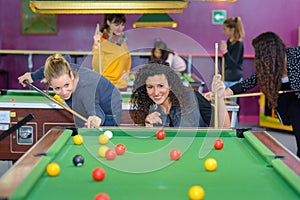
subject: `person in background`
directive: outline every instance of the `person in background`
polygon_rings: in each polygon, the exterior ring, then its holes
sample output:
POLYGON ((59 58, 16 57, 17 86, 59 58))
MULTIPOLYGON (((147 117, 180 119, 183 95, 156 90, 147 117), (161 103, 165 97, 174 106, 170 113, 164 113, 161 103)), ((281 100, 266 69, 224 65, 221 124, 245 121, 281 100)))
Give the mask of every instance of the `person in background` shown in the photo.
POLYGON ((122 101, 120 92, 113 84, 100 74, 89 69, 72 63, 70 65, 70 56, 66 55, 62 56, 58 53, 47 58, 45 65, 32 74, 28 72, 18 78, 20 84, 22 84, 25 88, 24 80, 27 80, 31 83, 37 80, 41 80, 48 83, 55 93, 65 100, 65 103, 76 112, 87 118, 87 123, 75 115, 75 123, 76 127, 82 127, 86 126, 89 128, 98 128, 101 126, 116 126, 120 124, 122 111, 122 101), (69 60, 67 61, 64 57, 65 57, 69 60))
MULTIPOLYGON (((226 19, 223 24, 223 30, 224 34, 228 37, 227 41, 222 40, 220 44, 220 49, 223 55, 225 61, 224 72, 225 70, 224 79, 226 88, 227 88, 241 81, 242 81, 243 71, 242 67, 244 58, 244 51, 243 38, 245 34, 242 22, 240 17, 232 17, 226 19)), ((235 98, 231 98, 232 101, 236 102, 238 100, 235 98)))
MULTIPOLYGON (((134 80, 133 92, 131 96, 132 106, 132 110, 136 111, 138 116, 136 118, 142 121, 141 123, 148 127, 158 126, 169 127, 206 127, 211 124, 212 108, 209 102, 207 106, 202 110, 202 106, 195 96, 195 91, 184 86, 180 79, 173 69, 164 64, 154 62, 150 62, 138 70, 135 81, 134 80), (204 113, 208 111, 208 115, 204 113)), ((218 91, 219 102, 218 107, 219 111, 218 116, 218 120, 219 127, 230 127, 230 120, 225 105, 224 96, 225 86, 221 80, 221 76, 214 77, 213 86, 213 92, 218 91)))
POLYGON ((151 56, 150 61, 161 61, 162 63, 166 63, 176 72, 184 72, 186 69, 186 64, 184 60, 177 54, 173 51, 167 48, 167 44, 160 40, 157 40, 154 45, 154 47, 151 52, 151 56))
POLYGON ((126 42, 127 38, 123 32, 125 27, 126 19, 125 14, 105 14, 104 17, 101 29, 100 30, 96 29, 94 36, 93 53, 92 66, 95 71, 100 73, 114 84, 118 88, 126 88, 127 86, 129 73, 131 68, 131 59, 126 42))
POLYGON ((292 125, 293 133, 296 137, 297 149, 297 156, 300 157, 300 92, 291 92, 283 94, 277 94, 281 90, 300 90, 300 47, 287 48, 281 38, 273 32, 264 32, 251 41, 255 50, 254 65, 255 63, 256 72, 247 79, 228 88, 225 92, 227 96, 229 95, 242 93, 254 87, 258 84, 266 98, 268 107, 275 110, 282 124, 288 125, 292 125))

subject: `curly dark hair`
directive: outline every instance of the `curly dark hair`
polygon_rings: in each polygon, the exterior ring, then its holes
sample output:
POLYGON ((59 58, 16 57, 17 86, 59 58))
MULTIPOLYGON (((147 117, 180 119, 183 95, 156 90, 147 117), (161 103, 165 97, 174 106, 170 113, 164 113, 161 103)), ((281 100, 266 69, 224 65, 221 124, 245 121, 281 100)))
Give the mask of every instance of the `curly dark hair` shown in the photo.
POLYGON ((273 109, 277 107, 278 92, 281 87, 281 79, 283 74, 286 67, 285 58, 286 60, 286 47, 284 43, 278 35, 272 32, 266 32, 261 34, 254 39, 253 38, 252 44, 255 49, 255 56, 254 60, 256 69, 257 79, 259 85, 262 91, 268 100, 268 107, 273 109))
POLYGON ((189 98, 189 95, 187 95, 187 88, 183 84, 181 80, 174 70, 168 66, 159 62, 149 62, 139 69, 136 74, 136 78, 134 82, 133 88, 133 92, 131 96, 131 100, 132 104, 131 110, 138 111, 135 112, 136 116, 131 116, 135 122, 135 123, 139 124, 143 124, 146 117, 149 113, 150 106, 155 104, 150 98, 147 93, 146 86, 146 82, 147 78, 152 76, 164 74, 166 78, 170 87, 169 97, 172 104, 172 106, 176 106, 183 109, 187 107, 191 101, 189 98))

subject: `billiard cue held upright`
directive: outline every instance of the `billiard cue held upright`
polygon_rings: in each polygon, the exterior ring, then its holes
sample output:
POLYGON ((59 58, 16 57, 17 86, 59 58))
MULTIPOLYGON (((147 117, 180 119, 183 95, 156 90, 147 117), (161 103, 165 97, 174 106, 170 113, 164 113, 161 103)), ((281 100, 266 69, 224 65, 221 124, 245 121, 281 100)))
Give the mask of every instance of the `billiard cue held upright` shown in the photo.
POLYGON ((79 118, 86 122, 87 122, 87 118, 84 117, 69 107, 63 103, 58 101, 55 99, 50 95, 43 91, 37 87, 30 83, 29 82, 28 80, 24 80, 23 83, 27 85, 29 87, 35 90, 53 102, 64 108, 66 110, 79 118))
MULTIPOLYGON (((218 128, 218 95, 217 91, 215 91, 214 98, 215 103, 213 104, 215 104, 214 113, 214 127, 217 128, 218 128)), ((215 78, 218 74, 218 43, 215 43, 215 78)))
POLYGON ((222 60, 221 64, 222 76, 222 80, 224 83, 225 79, 225 59, 223 54, 222 58, 221 62, 222 60))
MULTIPOLYGON (((101 37, 100 36, 100 41, 99 39, 97 46, 98 44, 98 69, 100 74, 102 74, 102 70, 101 55, 101 46, 100 45, 101 41, 101 37)), ((100 34, 100 26, 98 22, 97 27, 97 34, 100 34)))

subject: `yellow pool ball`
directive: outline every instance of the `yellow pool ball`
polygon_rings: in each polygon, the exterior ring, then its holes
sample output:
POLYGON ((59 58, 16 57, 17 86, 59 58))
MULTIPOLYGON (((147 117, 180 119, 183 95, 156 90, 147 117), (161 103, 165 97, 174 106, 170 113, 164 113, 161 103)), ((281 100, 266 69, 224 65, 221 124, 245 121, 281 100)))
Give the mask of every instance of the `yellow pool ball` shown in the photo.
POLYGON ((100 134, 98 138, 99 143, 102 144, 107 144, 109 140, 109 137, 105 134, 100 134))
POLYGON ((99 147, 98 152, 99 156, 103 157, 104 158, 105 158, 106 152, 106 151, 110 148, 104 145, 103 145, 99 147))
POLYGON ((83 143, 83 137, 80 135, 78 134, 74 136, 73 139, 74 144, 79 145, 83 143))
POLYGON ((57 176, 60 172, 60 167, 57 163, 53 162, 49 164, 48 164, 46 168, 46 171, 49 176, 57 176))
POLYGON ((204 166, 207 171, 212 171, 216 170, 217 166, 218 166, 217 161, 213 158, 209 158, 204 162, 204 166))
POLYGON ((190 200, 202 200, 204 198, 205 194, 204 190, 201 186, 195 185, 196 186, 192 186, 189 190, 188 195, 190 200))
POLYGON ((53 97, 53 98, 59 102, 64 102, 64 101, 60 96, 55 94, 53 97))

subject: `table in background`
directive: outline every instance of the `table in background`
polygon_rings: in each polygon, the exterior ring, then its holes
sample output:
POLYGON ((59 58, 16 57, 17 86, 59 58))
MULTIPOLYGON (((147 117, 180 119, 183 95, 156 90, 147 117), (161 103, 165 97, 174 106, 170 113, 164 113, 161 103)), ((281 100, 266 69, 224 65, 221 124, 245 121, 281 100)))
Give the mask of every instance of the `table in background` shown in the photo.
POLYGON ((73 143, 71 130, 52 129, 9 170, 0 178, 0 198, 29 200, 40 199, 92 199, 97 193, 105 192, 113 199, 120 200, 124 199, 137 200, 188 199, 188 189, 194 185, 201 185, 205 191, 205 199, 257 200, 262 199, 283 200, 294 200, 300 198, 300 161, 293 155, 287 151, 266 132, 244 132, 245 139, 236 137, 236 130, 198 129, 165 129, 167 136, 164 140, 158 140, 155 136, 157 129, 105 127, 103 131, 110 130, 115 134, 107 146, 112 147, 119 142, 126 145, 127 150, 125 154, 109 161, 97 155, 97 150, 100 146, 97 140, 98 135, 102 133, 94 129, 78 129, 78 133, 82 135, 84 140, 84 145, 77 145, 73 143), (44 170, 49 162, 57 162, 61 168, 60 174, 55 177, 49 177, 44 170), (208 172, 204 169, 203 164, 206 158, 216 158, 219 167, 213 172, 208 172), (92 179, 92 170, 97 167, 105 168, 106 174, 105 180, 98 182, 92 179), (179 148, 182 152, 182 157, 177 161, 170 161, 169 150, 175 147, 179 148), (72 157, 77 154, 85 156, 85 164, 81 167, 75 167, 72 162, 72 157), (221 138, 225 144, 223 150, 215 150, 208 141, 214 141, 215 138, 221 138), (209 150, 203 158, 199 158, 199 149, 204 146, 209 150), (46 156, 34 156, 40 153, 46 153, 46 156), (133 153, 143 156, 135 157, 133 153), (148 167, 153 164, 154 168, 148 167), (168 163, 164 167, 163 163, 168 163))

